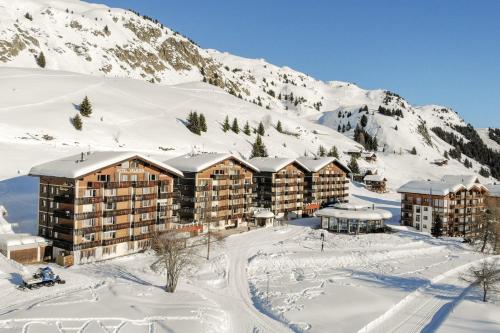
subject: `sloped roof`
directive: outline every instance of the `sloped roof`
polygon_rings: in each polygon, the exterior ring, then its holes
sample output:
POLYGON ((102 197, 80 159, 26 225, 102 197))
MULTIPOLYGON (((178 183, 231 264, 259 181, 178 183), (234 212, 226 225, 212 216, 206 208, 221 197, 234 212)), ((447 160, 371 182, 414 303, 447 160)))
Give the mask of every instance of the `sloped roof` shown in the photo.
POLYGON ((473 175, 445 175, 440 179, 444 182, 451 184, 462 184, 466 187, 468 188, 473 185, 477 183, 479 183, 478 178, 477 176, 473 175))
POLYGON ((293 158, 284 158, 262 157, 251 158, 249 162, 255 166, 261 171, 266 172, 277 172, 289 165, 295 163, 299 165, 302 168, 307 171, 310 170, 306 166, 299 161, 293 158))
POLYGON ((309 171, 313 172, 317 172, 326 166, 331 163, 334 163, 347 173, 351 172, 349 168, 340 162, 340 161, 333 157, 321 157, 317 158, 307 157, 301 157, 296 160, 298 161, 305 166, 306 166, 309 171))
POLYGON ((68 178, 74 179, 94 172, 107 167, 121 162, 127 160, 135 158, 141 159, 166 171, 182 177, 183 173, 177 169, 161 162, 136 152, 102 151, 87 153, 83 153, 83 160, 82 154, 74 155, 55 160, 35 166, 30 170, 29 175, 34 176, 48 176, 68 178))
POLYGON ((474 187, 482 188, 488 190, 483 184, 476 183, 477 177, 474 176, 448 175, 443 177, 441 181, 411 181, 402 186, 398 190, 399 193, 408 193, 429 194, 432 192, 433 195, 445 195, 456 192, 462 188, 468 190, 474 187))
POLYGON ((255 171, 260 171, 254 165, 234 155, 227 153, 201 153, 199 154, 188 154, 176 157, 172 159, 165 161, 165 163, 185 172, 199 172, 208 168, 229 158, 234 159, 251 169, 255 171))

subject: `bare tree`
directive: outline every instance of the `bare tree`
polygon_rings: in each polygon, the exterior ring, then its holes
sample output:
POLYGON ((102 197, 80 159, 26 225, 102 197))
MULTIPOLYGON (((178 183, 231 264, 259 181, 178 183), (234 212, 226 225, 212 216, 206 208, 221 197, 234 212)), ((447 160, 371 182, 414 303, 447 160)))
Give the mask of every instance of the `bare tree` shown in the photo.
POLYGON ((478 285, 481 287, 483 294, 483 302, 487 301, 489 293, 496 290, 496 286, 500 281, 500 269, 496 260, 490 260, 484 259, 479 265, 473 266, 469 269, 465 276, 461 276, 463 280, 469 283, 473 283, 478 285))
POLYGON ((186 247, 186 242, 184 238, 180 238, 178 233, 174 231, 168 231, 163 233, 157 233, 153 238, 152 247, 158 259, 158 265, 162 266, 165 269, 167 278, 165 290, 172 293, 175 291, 179 279, 185 269, 193 263, 194 253, 191 247, 186 247))
POLYGON ((477 222, 475 226, 475 231, 472 238, 473 244, 476 248, 476 249, 482 253, 486 252, 495 252, 499 250, 500 242, 500 210, 496 207, 488 207, 479 217, 477 222))

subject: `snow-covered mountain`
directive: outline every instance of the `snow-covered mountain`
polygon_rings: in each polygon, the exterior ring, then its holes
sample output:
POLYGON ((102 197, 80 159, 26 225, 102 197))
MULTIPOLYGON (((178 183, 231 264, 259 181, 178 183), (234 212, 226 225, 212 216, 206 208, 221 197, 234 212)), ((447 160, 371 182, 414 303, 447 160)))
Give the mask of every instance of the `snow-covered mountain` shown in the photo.
POLYGON ((156 21, 129 11, 73 0, 0 0, 0 86, 3 93, 0 105, 0 149, 10 151, 12 143, 26 148, 25 142, 34 142, 44 147, 29 157, 12 153, 13 168, 0 174, 6 177, 16 172, 25 173, 38 152, 43 152, 36 160, 46 159, 67 150, 96 149, 133 149, 165 154, 176 154, 194 150, 229 150, 248 158, 254 135, 223 133, 221 124, 226 116, 237 117, 241 127, 247 120, 253 128, 261 121, 266 125, 267 131, 264 141, 271 155, 297 156, 316 153, 320 145, 328 149, 335 144, 341 152, 360 145, 354 142, 354 130, 363 115, 367 116, 366 133, 377 138, 380 157, 378 162, 361 166, 374 168, 393 177, 392 183, 395 187, 408 178, 437 178, 443 173, 457 172, 466 173, 477 172, 481 166, 475 161, 469 170, 456 160, 444 169, 431 164, 452 147, 430 130, 435 126, 461 137, 453 126, 466 126, 458 114, 446 107, 436 106, 415 107, 398 94, 383 90, 365 90, 351 83, 334 81, 324 82, 289 68, 272 65, 261 59, 248 59, 210 49, 202 49, 189 39, 156 21), (68 119, 77 112, 75 107, 86 94, 91 99, 95 110, 91 118, 84 119, 83 131, 75 131, 68 119), (183 122, 191 110, 203 113, 208 119, 208 132, 198 136, 188 131, 183 122), (279 119, 288 134, 279 133, 274 127, 279 119), (41 52, 44 56, 45 68, 39 69, 41 52), (380 107, 396 114, 386 115, 379 112, 380 107), (414 146, 418 155, 409 154, 414 146))

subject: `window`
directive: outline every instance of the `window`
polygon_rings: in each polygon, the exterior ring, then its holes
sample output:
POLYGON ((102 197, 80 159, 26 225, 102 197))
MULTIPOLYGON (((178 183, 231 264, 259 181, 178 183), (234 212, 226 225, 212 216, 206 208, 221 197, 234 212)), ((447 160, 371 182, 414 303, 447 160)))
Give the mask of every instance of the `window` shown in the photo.
POLYGON ((428 207, 424 207, 423 209, 426 213, 428 211, 428 207))
POLYGON ((134 161, 130 161, 130 168, 136 168, 140 165, 139 164, 137 160, 132 160, 134 161))
POLYGON ((149 213, 142 213, 141 216, 141 221, 148 220, 149 220, 149 213))
POLYGON ((82 226, 85 228, 89 227, 93 227, 95 224, 95 219, 87 219, 82 221, 82 226))
POLYGON ((145 234, 149 232, 148 226, 142 226, 141 229, 141 234, 145 234))
POLYGON ((116 220, 116 217, 104 217, 103 220, 103 224, 107 225, 114 224, 115 224, 116 220))
POLYGON ((136 174, 132 174, 134 175, 130 175, 130 180, 133 181, 138 181, 138 175, 136 174))
POLYGON ((418 222, 420 222, 420 215, 416 215, 415 221, 416 220, 418 222))
POLYGON ((150 175, 149 176, 149 180, 153 181, 157 180, 157 175, 156 174, 152 174, 150 175))
POLYGON ((98 175, 98 181, 105 182, 109 182, 110 180, 110 176, 108 175, 98 175))
POLYGON ((116 203, 111 202, 107 202, 105 208, 107 210, 115 210, 116 208, 116 203))
POLYGON ((129 180, 129 176, 127 175, 121 175, 120 180, 123 181, 128 181, 129 180))
POLYGON ((91 242, 95 240, 95 234, 86 234, 84 235, 83 236, 83 240, 87 242, 91 242))
POLYGON ((106 239, 112 239, 116 238, 116 231, 108 231, 103 233, 103 238, 106 239))
POLYGON ((423 218, 423 220, 428 220, 428 216, 424 215, 423 218))

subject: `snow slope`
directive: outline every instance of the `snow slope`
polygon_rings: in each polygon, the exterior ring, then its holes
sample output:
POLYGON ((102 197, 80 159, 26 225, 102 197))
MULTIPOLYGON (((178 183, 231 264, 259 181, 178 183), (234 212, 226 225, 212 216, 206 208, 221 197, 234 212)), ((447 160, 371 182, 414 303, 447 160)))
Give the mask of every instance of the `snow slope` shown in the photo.
MULTIPOLYGON (((151 18, 143 17, 129 11, 73 0, 0 0, 0 67, 39 68, 34 58, 43 52, 46 60, 46 69, 79 73, 98 77, 127 78, 155 82, 156 85, 124 84, 131 90, 133 85, 141 88, 134 92, 138 97, 134 102, 134 111, 145 115, 140 118, 139 126, 159 117, 174 116, 174 112, 164 110, 172 104, 183 113, 189 108, 208 113, 213 105, 225 111, 236 109, 248 114, 254 122, 268 114, 273 117, 264 119, 267 124, 281 120, 285 131, 303 134, 300 141, 306 140, 307 145, 296 145, 294 140, 282 140, 271 148, 274 155, 282 145, 282 154, 294 155, 315 152, 320 144, 331 145, 330 136, 340 143, 347 142, 323 127, 334 129, 350 124, 352 129, 342 133, 353 140, 353 132, 362 115, 358 110, 365 106, 369 108, 367 133, 377 136, 380 149, 387 153, 406 154, 415 146, 420 157, 430 161, 440 158, 451 147, 435 136, 429 129, 435 126, 454 133, 453 125, 465 125, 464 121, 453 111, 448 108, 433 105, 421 107, 413 106, 401 96, 384 90, 365 90, 351 83, 335 81, 324 82, 287 67, 279 67, 268 63, 263 59, 249 59, 210 49, 203 49, 187 38, 151 18), (385 116, 376 112, 379 106, 400 110, 405 115, 401 118, 385 116), (305 136, 298 124, 322 134, 305 136), (164 88, 169 100, 156 97, 164 88), (224 91, 240 98, 241 103, 225 95, 224 91), (430 134, 430 140, 420 133, 424 127, 430 134), (201 85, 202 79, 213 86, 201 85), (209 110, 203 110, 202 105, 207 105, 209 110), (314 127, 314 122, 324 126, 314 127)), ((59 101, 79 103, 83 93, 93 94, 96 90, 104 94, 91 99, 113 98, 117 109, 123 107, 129 93, 120 80, 108 81, 95 78, 85 78, 68 73, 52 72, 52 78, 44 77, 39 79, 54 89, 54 82, 59 81, 60 87, 47 94, 45 100, 29 103, 18 99, 33 99, 21 94, 11 95, 18 108, 22 102, 25 109, 59 101)), ((104 133, 116 142, 126 141, 124 123, 110 124, 105 122, 114 120, 110 114, 101 125, 108 127, 104 133)), ((223 151, 238 151, 245 155, 248 151, 241 143, 211 138, 207 145, 223 151)), ((103 134, 95 130, 87 134, 66 133, 63 140, 95 146, 95 140, 83 140, 81 136, 103 134)), ((188 136, 182 145, 175 140, 170 145, 185 153, 187 146, 197 145, 202 141, 188 136)), ((448 171, 477 172, 480 166, 475 162, 472 170, 467 170, 457 163, 448 171)), ((159 143, 154 147, 141 145, 144 140, 131 140, 142 150, 156 150, 159 145, 166 146, 166 142, 159 143)), ((221 112, 209 112, 213 122, 220 123, 225 115, 221 112)), ((179 119, 172 128, 174 134, 178 134, 181 121, 187 115, 177 113, 179 119)), ((18 77, 15 82, 30 87, 21 77, 27 72, 11 74, 18 77)), ((32 132, 27 123, 21 123, 16 126, 19 131, 32 132)), ((413 168, 409 162, 413 159, 404 157, 400 166, 413 168)), ((107 139, 95 135, 102 141, 101 146, 110 146, 107 139)), ((185 139, 187 134, 183 133, 177 137, 185 139)), ((30 76, 24 76, 24 80, 31 80, 30 76)), ((96 124, 90 121, 89 129, 96 124)), ((54 131, 48 123, 47 130, 54 131)), ((126 146, 132 148, 130 139, 126 146)))

